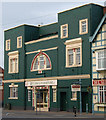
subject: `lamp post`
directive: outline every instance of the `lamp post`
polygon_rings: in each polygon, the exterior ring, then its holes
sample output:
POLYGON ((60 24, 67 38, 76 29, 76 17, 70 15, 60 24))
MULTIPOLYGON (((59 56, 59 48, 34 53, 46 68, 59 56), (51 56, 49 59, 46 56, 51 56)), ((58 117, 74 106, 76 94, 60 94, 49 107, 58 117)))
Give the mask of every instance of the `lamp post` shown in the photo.
POLYGON ((79 79, 80 89, 80 116, 82 112, 82 102, 81 89, 81 79, 79 79))

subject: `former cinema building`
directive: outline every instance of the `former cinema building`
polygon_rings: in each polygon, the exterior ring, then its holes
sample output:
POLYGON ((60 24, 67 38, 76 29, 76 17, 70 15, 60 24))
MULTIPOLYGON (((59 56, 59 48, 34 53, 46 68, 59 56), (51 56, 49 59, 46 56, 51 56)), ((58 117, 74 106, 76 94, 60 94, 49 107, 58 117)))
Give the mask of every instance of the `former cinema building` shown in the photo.
POLYGON ((74 105, 79 112, 82 107, 82 112, 86 112, 86 104, 88 104, 88 108, 90 113, 92 110, 92 93, 88 92, 87 88, 92 86, 92 72, 91 49, 91 44, 89 41, 89 37, 93 35, 95 31, 103 16, 103 7, 99 5, 93 4, 89 4, 58 13, 58 22, 42 26, 21 25, 11 29, 6 30, 4 34, 5 34, 5 38, 4 67, 5 70, 4 75, 4 104, 10 104, 12 109, 23 109, 27 110, 28 109, 44 111, 72 111, 74 105))

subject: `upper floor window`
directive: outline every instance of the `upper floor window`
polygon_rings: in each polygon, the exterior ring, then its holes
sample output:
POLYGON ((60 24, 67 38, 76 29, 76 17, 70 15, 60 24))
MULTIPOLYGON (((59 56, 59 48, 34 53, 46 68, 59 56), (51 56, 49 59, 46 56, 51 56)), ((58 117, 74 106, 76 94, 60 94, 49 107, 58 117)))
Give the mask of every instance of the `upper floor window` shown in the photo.
POLYGON ((99 89, 99 103, 106 103, 106 86, 100 86, 99 89))
POLYGON ((82 64, 82 42, 81 38, 76 38, 78 39, 69 40, 65 42, 66 46, 66 67, 75 67, 83 65, 82 64))
POLYGON ((51 68, 51 63, 50 59, 47 54, 46 54, 42 52, 41 52, 35 56, 32 62, 31 69, 31 71, 44 70, 52 69, 51 68))
POLYGON ((14 51, 16 52, 12 52, 8 53, 9 57, 9 71, 7 72, 12 73, 18 73, 18 51, 14 51))
POLYGON ((17 48, 21 48, 22 46, 22 36, 18 36, 20 37, 17 37, 17 48))
POLYGON ((80 20, 79 23, 79 34, 87 34, 88 32, 88 19, 82 19, 84 20, 80 20))
POLYGON ((6 40, 6 51, 10 50, 10 39, 8 40, 6 40))
POLYGON ((98 51, 96 54, 96 69, 99 70, 106 70, 106 50, 100 50, 102 51, 98 51))
POLYGON ((67 38, 68 36, 68 24, 63 24, 65 25, 61 25, 61 38, 67 38))

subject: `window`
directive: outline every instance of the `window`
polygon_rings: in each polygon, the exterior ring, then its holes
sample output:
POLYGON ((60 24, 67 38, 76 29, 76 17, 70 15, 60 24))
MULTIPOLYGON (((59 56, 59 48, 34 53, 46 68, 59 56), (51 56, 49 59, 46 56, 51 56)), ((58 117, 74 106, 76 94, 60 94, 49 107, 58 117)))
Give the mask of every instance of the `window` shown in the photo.
POLYGON ((72 96, 71 100, 77 100, 77 91, 72 91, 72 96))
POLYGON ((40 52, 42 53, 40 53, 37 55, 35 57, 32 62, 31 69, 31 71, 44 70, 52 69, 51 68, 51 63, 50 59, 47 55, 47 54, 40 52))
POLYGON ((21 48, 22 46, 22 36, 18 37, 17 38, 17 48, 21 48))
POLYGON ((31 90, 28 90, 28 101, 31 101, 31 90))
POLYGON ((88 32, 88 19, 82 19, 84 20, 80 20, 79 23, 79 34, 87 34, 88 32))
POLYGON ((53 102, 56 102, 56 89, 53 89, 53 102))
POLYGON ((63 24, 65 25, 61 25, 61 38, 67 38, 68 36, 68 24, 63 24))
POLYGON ((106 103, 106 86, 100 86, 99 89, 99 103, 106 103))
POLYGON ((0 85, 2 85, 2 78, 0 78, 0 85))
POLYGON ((10 95, 9 99, 18 99, 18 85, 14 85, 14 83, 11 83, 11 85, 9 85, 10 91, 10 95))
POLYGON ((10 39, 8 40, 6 40, 6 51, 10 50, 10 39))
POLYGON ((7 72, 12 73, 18 73, 18 51, 14 51, 16 52, 12 52, 8 53, 9 57, 9 71, 7 72))
POLYGON ((106 50, 101 50, 103 51, 98 51, 96 54, 96 69, 99 70, 106 70, 106 50))
POLYGON ((82 39, 80 38, 75 38, 77 39, 68 40, 65 42, 66 48, 66 67, 75 67, 82 66, 82 39))

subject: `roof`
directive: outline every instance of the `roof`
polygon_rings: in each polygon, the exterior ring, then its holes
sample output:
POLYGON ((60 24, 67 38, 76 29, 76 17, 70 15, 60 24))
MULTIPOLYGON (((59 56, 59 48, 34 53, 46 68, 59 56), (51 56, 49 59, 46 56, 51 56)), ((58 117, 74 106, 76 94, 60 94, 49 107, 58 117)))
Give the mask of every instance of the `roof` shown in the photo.
POLYGON ((90 5, 94 5, 102 7, 104 6, 94 3, 86 3, 88 4, 79 5, 81 6, 74 7, 70 9, 59 12, 58 14, 66 12, 72 10, 83 7, 84 6, 90 5))
POLYGON ((102 26, 102 25, 104 22, 106 18, 106 13, 101 20, 100 23, 97 28, 93 35, 94 36, 89 37, 89 41, 92 42, 93 42, 93 41, 97 35, 99 31, 102 26))

